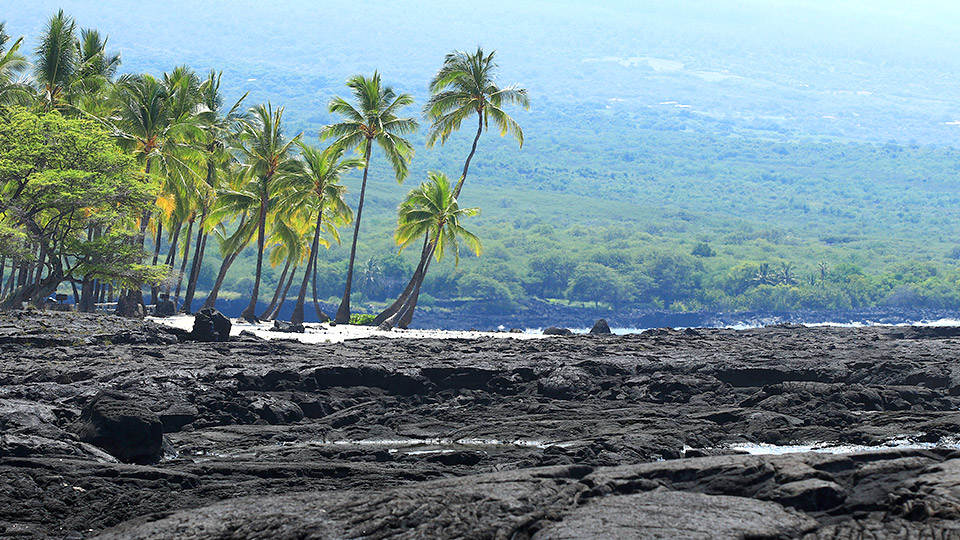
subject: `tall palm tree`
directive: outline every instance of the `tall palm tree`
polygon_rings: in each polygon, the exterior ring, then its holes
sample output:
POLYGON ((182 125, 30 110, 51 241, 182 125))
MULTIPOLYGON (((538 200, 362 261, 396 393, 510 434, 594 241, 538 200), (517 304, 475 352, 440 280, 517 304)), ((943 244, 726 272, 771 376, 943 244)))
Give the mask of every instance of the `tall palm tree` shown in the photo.
POLYGON ((249 118, 248 112, 241 110, 242 104, 249 92, 240 97, 229 109, 225 109, 220 87, 222 73, 211 70, 200 86, 201 103, 197 115, 204 133, 203 146, 206 171, 205 181, 198 184, 198 201, 200 208, 197 239, 181 312, 191 313, 193 300, 204 255, 209 232, 216 224, 208 221, 208 217, 214 206, 222 175, 228 168, 233 160, 233 155, 229 150, 230 142, 236 138, 241 122, 249 118))
POLYGON ((294 160, 292 154, 292 146, 301 139, 302 133, 289 140, 284 137, 281 124, 283 112, 283 106, 275 111, 269 103, 265 105, 259 105, 250 110, 252 120, 244 122, 239 138, 238 150, 250 179, 247 193, 256 197, 257 241, 258 254, 254 286, 249 303, 240 316, 251 322, 256 321, 255 310, 259 292, 266 235, 266 224, 268 215, 276 204, 277 196, 273 189, 275 182, 294 169, 294 160))
MULTIPOLYGON (((401 251, 424 236, 430 237, 430 245, 434 247, 433 253, 437 261, 442 260, 444 253, 449 251, 453 253, 459 263, 459 241, 463 240, 467 247, 478 256, 483 250, 479 239, 460 225, 460 220, 465 217, 474 216, 479 213, 479 208, 460 208, 454 195, 447 176, 443 173, 430 171, 428 175, 428 181, 408 193, 398 212, 398 226, 394 237, 401 251)), ((415 309, 419 291, 426 270, 415 285, 414 294, 410 295, 403 308, 381 323, 381 329, 388 329, 399 323, 407 313, 415 309)))
POLYGON ((522 129, 518 123, 503 110, 504 106, 514 104, 529 109, 529 100, 526 89, 512 85, 501 89, 495 82, 498 66, 495 60, 496 51, 485 54, 479 46, 474 54, 456 51, 447 55, 443 64, 430 83, 431 96, 424 108, 424 115, 432 121, 427 137, 427 146, 432 147, 439 138, 442 145, 454 131, 458 131, 463 121, 476 112, 478 125, 470 152, 465 162, 462 174, 453 192, 455 198, 459 196, 480 137, 483 131, 488 128, 491 119, 502 135, 511 134, 522 148, 524 139, 522 129))
POLYGON ((413 98, 408 93, 396 94, 391 87, 382 85, 379 73, 375 72, 371 78, 360 75, 351 76, 346 83, 352 92, 356 105, 336 96, 329 105, 329 111, 344 117, 342 122, 326 126, 321 131, 321 139, 336 137, 334 145, 340 148, 356 148, 364 160, 364 170, 355 222, 346 282, 343 297, 335 318, 339 325, 350 321, 350 299, 358 234, 360 229, 365 192, 373 142, 377 143, 392 165, 398 184, 409 174, 408 161, 413 155, 413 146, 401 136, 415 132, 419 126, 415 119, 398 116, 399 110, 413 103, 413 98))
POLYGON ((112 82, 121 63, 121 57, 119 53, 107 53, 106 48, 108 37, 102 37, 97 29, 81 29, 80 38, 76 43, 76 67, 69 85, 66 89, 66 100, 75 106, 96 116, 104 116, 103 108, 106 104, 105 93, 112 82))
POLYGON ((36 61, 34 65, 34 76, 40 88, 42 104, 45 110, 51 110, 64 103, 64 91, 71 83, 78 66, 78 55, 75 19, 65 15, 62 9, 50 18, 36 50, 36 61))
MULTIPOLYGON (((134 154, 144 165, 145 174, 165 182, 169 192, 170 185, 186 185, 195 174, 194 165, 197 153, 191 142, 201 134, 194 116, 190 114, 180 114, 168 88, 163 82, 147 74, 122 76, 115 86, 113 98, 114 114, 105 121, 112 129, 120 145, 134 154)), ((136 243, 143 249, 145 242, 145 236, 153 211, 147 208, 142 215, 136 243)), ((128 291, 134 298, 127 298, 123 304, 128 310, 132 304, 143 304, 138 291, 128 291)))
POLYGON ((18 38, 7 48, 10 37, 5 31, 5 22, 0 22, 0 103, 9 103, 27 100, 30 93, 30 88, 20 77, 22 72, 27 68, 29 64, 25 56, 20 53, 19 49, 23 42, 23 37, 18 38))
MULTIPOLYGON (((495 60, 496 52, 485 54, 479 46, 474 54, 458 51, 446 55, 443 64, 429 84, 431 96, 424 108, 424 115, 432 122, 427 135, 427 146, 432 147, 438 140, 443 144, 461 125, 463 121, 476 112, 477 118, 477 129, 470 152, 467 157, 460 177, 453 192, 454 199, 459 197, 481 135, 489 126, 491 119, 502 135, 510 133, 523 148, 523 130, 518 123, 503 110, 506 105, 517 104, 528 110, 529 102, 526 89, 515 86, 501 88, 495 83, 498 66, 495 60)), ((427 264, 435 247, 425 241, 418 266, 405 289, 396 300, 374 320, 378 324, 395 314, 406 302, 423 276, 427 264)))
POLYGON ((349 223, 352 218, 352 212, 343 199, 347 189, 339 183, 341 177, 349 171, 364 166, 364 160, 357 158, 343 158, 344 147, 332 146, 322 151, 315 147, 298 142, 301 159, 297 170, 285 179, 285 191, 288 195, 283 202, 283 206, 291 211, 305 211, 311 221, 315 222, 313 229, 313 237, 307 260, 307 264, 291 319, 292 324, 301 324, 304 319, 304 308, 308 285, 315 268, 320 244, 329 247, 329 242, 321 235, 325 231, 339 244, 337 225, 349 223))

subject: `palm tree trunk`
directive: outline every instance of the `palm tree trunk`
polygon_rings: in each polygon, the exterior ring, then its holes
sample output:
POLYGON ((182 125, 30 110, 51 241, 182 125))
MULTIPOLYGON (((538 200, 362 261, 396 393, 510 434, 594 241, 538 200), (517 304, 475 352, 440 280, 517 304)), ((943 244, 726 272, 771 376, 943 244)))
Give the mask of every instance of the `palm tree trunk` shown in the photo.
MULTIPOLYGON (((126 289, 120 294, 116 311, 118 315, 129 317, 141 317, 147 312, 143 300, 141 286, 135 288, 126 289)), ((143 210, 138 234, 134 243, 143 249, 145 245, 146 230, 152 210, 151 206, 143 210)), ((152 157, 148 157, 146 163, 145 170, 145 174, 149 176, 152 163, 152 157)))
POLYGON ((299 266, 294 266, 291 271, 289 278, 284 287, 279 301, 273 311, 269 316, 269 320, 274 320, 278 319, 281 310, 286 300, 290 288, 296 276, 296 272, 299 266))
POLYGON ((429 235, 425 235, 424 245, 422 249, 420 261, 413 275, 405 288, 394 302, 389 306, 374 319, 374 325, 380 325, 399 311, 415 288, 417 281, 422 273, 428 257, 429 235))
POLYGON ((420 292, 432 259, 433 252, 435 251, 435 243, 432 247, 430 254, 423 272, 419 280, 415 289, 407 303, 397 324, 398 328, 406 329, 409 325, 414 315, 418 301, 420 292))
POLYGON ((172 267, 175 262, 176 252, 176 247, 179 242, 179 237, 182 230, 182 222, 180 222, 175 229, 173 237, 169 248, 168 253, 165 259, 165 264, 172 267))
POLYGON ((420 288, 430 264, 430 259, 435 249, 436 239, 425 247, 425 252, 429 257, 423 261, 422 269, 417 275, 415 272, 415 279, 414 286, 410 294, 403 304, 394 314, 378 326, 381 329, 389 330, 395 326, 406 328, 412 318, 413 314, 418 298, 420 288))
MULTIPOLYGON (((156 266, 159 258, 160 248, 161 250, 163 223, 162 219, 157 219, 157 229, 154 244, 154 251, 151 265, 156 266)), ((151 284, 151 304, 156 304, 159 292, 159 286, 156 284, 151 284)))
POLYGON ((372 139, 368 138, 366 143, 365 152, 365 164, 357 212, 349 262, 347 278, 343 297, 337 312, 335 320, 336 324, 345 324, 349 322, 350 316, 350 298, 358 234, 360 229, 363 206, 369 168, 372 139))
POLYGON ((203 260, 208 234, 201 229, 197 239, 197 245, 194 251, 194 257, 187 285, 184 301, 180 311, 187 314, 191 313, 192 305, 203 260))
POLYGON ((241 317, 249 322, 258 322, 255 315, 255 310, 258 297, 262 272, 262 267, 265 238, 265 228, 267 204, 266 192, 262 192, 261 196, 260 213, 258 221, 258 249, 256 270, 254 287, 251 296, 250 302, 241 314, 241 317))
POLYGON ((312 275, 312 295, 313 305, 319 322, 326 322, 330 321, 330 317, 324 312, 320 308, 318 297, 317 274, 318 261, 317 257, 314 257, 314 263, 312 275))
POLYGON ((271 301, 262 313, 259 319, 269 320, 272 313, 279 299, 282 290, 285 284, 286 278, 292 263, 292 258, 288 257, 278 282, 277 287, 271 301))
POLYGON ((471 151, 466 159, 462 174, 454 190, 453 195, 454 198, 458 198, 462 189, 463 184, 466 178, 471 161, 476 151, 479 139, 482 133, 483 125, 483 117, 482 113, 478 112, 478 127, 476 135, 472 145, 471 151))
POLYGON ((302 280, 300 289, 291 319, 291 323, 296 324, 301 324, 304 320, 304 307, 309 279, 314 272, 315 264, 315 260, 318 254, 319 241, 322 222, 322 208, 318 214, 314 235, 309 253, 307 266, 302 280))
POLYGON ((227 272, 238 256, 240 249, 236 252, 228 255, 223 258, 219 272, 213 287, 206 298, 204 303, 200 308, 202 309, 215 307, 215 303, 217 299, 218 293, 221 288, 227 272))
POLYGON ((186 268, 187 262, 189 260, 189 256, 192 238, 192 230, 194 225, 194 221, 190 221, 188 225, 187 234, 184 245, 184 252, 179 272, 177 284, 175 289, 174 302, 174 306, 178 306, 182 283, 186 268))

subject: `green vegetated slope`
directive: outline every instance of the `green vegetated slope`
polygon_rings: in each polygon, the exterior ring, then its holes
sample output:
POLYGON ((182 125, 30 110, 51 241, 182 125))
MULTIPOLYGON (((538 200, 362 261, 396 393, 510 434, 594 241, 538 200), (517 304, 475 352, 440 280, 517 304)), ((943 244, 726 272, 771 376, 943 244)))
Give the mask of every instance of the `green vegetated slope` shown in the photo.
MULTIPOLYGON (((483 209, 468 225, 486 244, 484 256, 436 265, 426 283, 424 302, 461 296, 484 300, 487 309, 509 309, 527 297, 673 308, 827 308, 885 304, 959 308, 960 152, 954 147, 960 103, 955 91, 959 47, 945 23, 922 9, 906 12, 892 3, 825 2, 775 8, 758 2, 722 7, 699 1, 645 3, 642 9, 611 2, 587 9, 575 3, 502 4, 503 17, 478 17, 482 8, 462 1, 415 7, 365 1, 334 13, 319 13, 313 3, 210 2, 200 7, 175 1, 158 13, 144 4, 97 10, 82 1, 74 12, 82 25, 97 26, 124 52, 124 71, 161 72, 181 63, 225 70, 224 87, 236 95, 251 90, 250 103, 268 101, 287 107, 288 134, 304 131, 310 139, 331 119, 325 107, 349 74, 381 70, 387 82, 425 102, 425 84, 448 51, 480 44, 499 51, 502 83, 517 82, 531 90, 532 111, 514 113, 526 132, 524 148, 489 134, 483 138, 460 202, 483 209)), ((385 300, 410 272, 415 252, 396 259, 391 236, 397 203, 411 186, 397 186, 383 161, 375 158, 358 258, 370 271, 360 299, 385 300)), ((456 175, 468 150, 469 134, 459 133, 446 145, 428 151, 419 143, 409 183, 420 183, 430 169, 456 175)), ((339 247, 324 253, 322 296, 339 296, 348 249, 339 247)), ((11 32, 31 33, 56 6, 44 1, 12 7, 11 32)), ((243 296, 252 283, 252 252, 233 267, 224 289, 243 296)), ((215 254, 209 254, 200 284, 208 287, 216 270, 215 254)), ((358 191, 359 174, 347 178, 353 196, 358 191)), ((264 287, 274 287, 279 269, 266 277, 264 287)))

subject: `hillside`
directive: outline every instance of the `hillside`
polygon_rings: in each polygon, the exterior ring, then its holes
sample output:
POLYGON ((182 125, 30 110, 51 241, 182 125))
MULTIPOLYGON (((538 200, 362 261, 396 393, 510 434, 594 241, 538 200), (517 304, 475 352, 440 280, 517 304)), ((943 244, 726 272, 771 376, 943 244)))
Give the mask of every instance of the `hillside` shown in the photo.
MULTIPOLYGON (((955 147, 960 100, 955 91, 960 55, 942 6, 906 10, 895 3, 825 2, 771 6, 755 1, 722 8, 703 1, 645 3, 642 9, 611 1, 589 9, 577 3, 473 4, 452 1, 440 7, 362 1, 349 10, 319 11, 310 3, 171 2, 162 9, 116 2, 71 2, 67 7, 83 26, 98 26, 123 54, 123 71, 160 73, 181 64, 224 70, 224 86, 234 97, 250 90, 249 104, 268 101, 286 107, 289 133, 303 131, 310 140, 331 118, 325 106, 349 74, 379 69, 388 82, 424 101, 426 83, 447 52, 480 44, 498 50, 502 83, 517 82, 531 91, 533 109, 513 113, 526 132, 524 148, 491 133, 483 138, 461 201, 483 211, 467 225, 485 241, 484 256, 436 265, 425 286, 426 299, 475 296, 493 310, 510 310, 527 297, 678 309, 841 308, 890 304, 958 308, 960 197, 956 175, 960 154, 955 147), (605 292, 575 289, 576 266, 585 261, 603 266, 580 270, 585 280, 606 283, 605 292)), ((398 186, 375 156, 358 260, 367 263, 372 277, 361 300, 384 301, 410 273, 414 253, 396 259, 391 236, 397 204, 410 186, 398 186)), ((410 183, 420 182, 428 170, 459 171, 470 137, 461 132, 445 146, 427 150, 418 136, 410 183)), ((44 0, 7 8, 8 32, 33 38, 59 4, 44 0)), ((339 295, 347 250, 341 246, 324 254, 322 297, 339 295)), ((254 254, 248 252, 228 275, 225 298, 248 294, 254 254)), ((209 252, 200 287, 211 286, 218 262, 209 252)), ((347 182, 355 197, 360 176, 353 174, 347 182)), ((278 268, 266 277, 266 288, 275 287, 278 268)))

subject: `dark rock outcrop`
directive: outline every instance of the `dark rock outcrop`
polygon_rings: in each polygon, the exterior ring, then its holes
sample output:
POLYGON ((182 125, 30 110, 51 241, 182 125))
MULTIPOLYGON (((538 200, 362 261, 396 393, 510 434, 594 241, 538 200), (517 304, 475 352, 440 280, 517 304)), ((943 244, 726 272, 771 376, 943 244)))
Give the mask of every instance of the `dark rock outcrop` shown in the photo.
POLYGON ((160 418, 144 406, 141 401, 132 396, 113 391, 106 390, 99 393, 84 408, 77 423, 73 426, 73 430, 81 440, 101 448, 122 462, 144 464, 158 462, 161 456, 163 432, 160 418))
POLYGON ((563 336, 570 335, 573 333, 570 329, 564 328, 552 327, 552 326, 543 330, 543 335, 558 335, 563 336))
POLYGON ((591 334, 597 335, 612 334, 611 330, 606 320, 607 319, 598 319, 593 326, 589 332, 591 334))
POLYGON ((193 328, 188 337, 189 340, 203 342, 225 342, 229 340, 230 332, 232 324, 228 318, 214 308, 204 308, 195 314, 195 319, 193 328))

